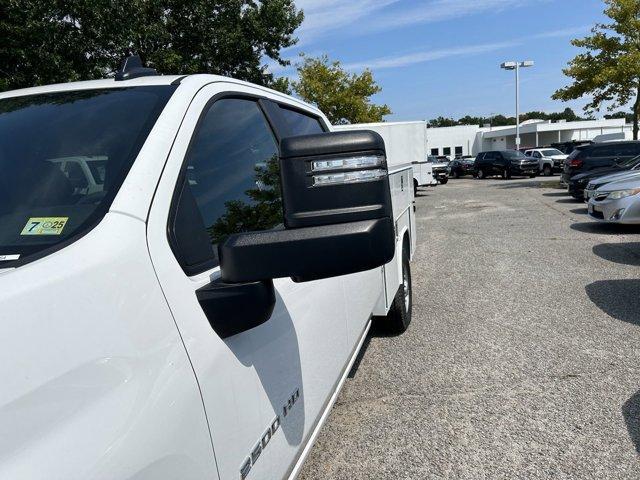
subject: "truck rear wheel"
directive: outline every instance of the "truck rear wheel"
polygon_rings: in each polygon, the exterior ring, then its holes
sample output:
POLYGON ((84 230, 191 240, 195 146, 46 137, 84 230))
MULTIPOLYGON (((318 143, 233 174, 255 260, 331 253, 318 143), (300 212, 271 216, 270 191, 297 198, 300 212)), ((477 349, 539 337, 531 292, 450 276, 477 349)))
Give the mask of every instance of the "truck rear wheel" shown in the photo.
POLYGON ((448 183, 448 178, 444 178, 440 180, 440 183, 444 185, 448 183))
POLYGON ((552 174, 552 169, 550 165, 544 165, 543 170, 544 177, 545 176, 551 176, 552 174))
POLYGON ((477 176, 477 178, 482 179, 485 177, 485 173, 483 169, 478 169, 477 176))
POLYGON ((387 315, 378 319, 378 323, 383 330, 391 334, 400 334, 406 331, 411 322, 412 310, 412 286, 409 254, 405 247, 403 250, 402 267, 402 281, 395 296, 390 309, 387 315))

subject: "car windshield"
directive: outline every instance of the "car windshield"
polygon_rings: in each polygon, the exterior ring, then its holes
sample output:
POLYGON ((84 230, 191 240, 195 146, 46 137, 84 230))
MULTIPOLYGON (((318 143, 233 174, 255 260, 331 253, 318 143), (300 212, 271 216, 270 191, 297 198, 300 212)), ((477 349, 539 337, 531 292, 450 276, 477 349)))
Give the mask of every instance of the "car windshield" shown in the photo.
POLYGON ((640 163, 640 156, 636 156, 631 158, 622 160, 617 162, 618 165, 622 167, 634 168, 634 167, 638 166, 638 163, 640 163))
POLYGON ((153 86, 60 92, 0 99, 0 214, 0 268, 15 266, 42 255, 60 245, 65 244, 91 228, 104 216, 157 118, 176 86, 153 86))
POLYGON ((511 150, 510 151, 506 151, 502 152, 503 156, 506 158, 511 160, 516 159, 525 159, 529 158, 527 157, 521 151, 517 151, 511 150))
POLYGON ((546 149, 541 151, 542 155, 547 156, 562 155, 564 154, 560 151, 556 149, 546 149))

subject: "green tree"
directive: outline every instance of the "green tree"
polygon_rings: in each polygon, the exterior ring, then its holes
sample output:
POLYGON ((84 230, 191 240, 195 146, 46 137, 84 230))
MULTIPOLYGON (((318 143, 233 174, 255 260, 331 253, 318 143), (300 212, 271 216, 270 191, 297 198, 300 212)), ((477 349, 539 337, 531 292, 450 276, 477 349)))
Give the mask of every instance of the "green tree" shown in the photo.
POLYGON ((274 156, 268 160, 266 164, 255 167, 257 187, 246 191, 249 202, 238 200, 229 201, 225 203, 226 211, 215 223, 207 228, 210 237, 213 244, 217 244, 230 235, 237 233, 270 229, 275 225, 283 223, 283 210, 280 186, 280 173, 278 157, 274 156))
POLYGON ((458 125, 458 122, 451 118, 448 118, 440 116, 435 119, 432 119, 428 121, 428 126, 433 128, 444 127, 449 127, 458 125))
POLYGON ((122 57, 131 52, 139 53, 143 60, 163 74, 217 73, 266 85, 274 84, 274 77, 266 71, 264 59, 268 57, 283 65, 289 64, 280 55, 280 50, 295 43, 294 31, 302 22, 304 14, 296 9, 293 0, 122 0, 0 0, 0 90, 4 90, 50 83, 102 78, 117 68, 122 57))
POLYGON ((633 113, 631 112, 619 111, 611 114, 604 115, 605 120, 606 119, 624 119, 628 123, 632 123, 633 121, 633 113))
POLYGON ((566 101, 592 95, 591 101, 585 106, 585 111, 591 113, 599 110, 606 103, 608 111, 612 111, 633 101, 633 131, 634 139, 638 139, 640 106, 640 0, 605 0, 605 15, 611 19, 611 23, 596 25, 592 30, 592 35, 571 41, 574 46, 586 49, 586 51, 577 55, 562 72, 573 79, 574 83, 555 92, 552 98, 566 101))
POLYGON ((390 108, 386 105, 377 105, 371 102, 371 97, 381 91, 381 87, 377 85, 370 70, 366 70, 360 74, 350 73, 344 70, 339 61, 329 61, 327 56, 316 58, 303 56, 303 61, 297 68, 298 80, 292 83, 293 91, 303 99, 315 105, 322 110, 333 124, 348 123, 363 123, 383 121, 383 117, 391 113, 390 108))

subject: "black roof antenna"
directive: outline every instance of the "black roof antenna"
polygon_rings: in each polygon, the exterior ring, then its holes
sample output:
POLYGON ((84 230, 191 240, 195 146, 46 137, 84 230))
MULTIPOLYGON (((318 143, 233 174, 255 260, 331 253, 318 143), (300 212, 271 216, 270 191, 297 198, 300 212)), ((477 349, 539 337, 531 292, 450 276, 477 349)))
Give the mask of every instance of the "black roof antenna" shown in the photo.
POLYGON ((115 73, 115 81, 123 81, 145 76, 150 76, 157 75, 157 71, 153 68, 143 67, 140 55, 129 55, 123 59, 120 69, 115 73))

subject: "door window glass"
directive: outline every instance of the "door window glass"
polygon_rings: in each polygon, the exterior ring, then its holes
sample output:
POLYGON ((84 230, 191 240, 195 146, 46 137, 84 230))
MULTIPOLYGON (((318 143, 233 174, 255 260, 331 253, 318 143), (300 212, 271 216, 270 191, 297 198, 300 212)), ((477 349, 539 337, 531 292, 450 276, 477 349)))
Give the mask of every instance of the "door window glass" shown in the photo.
POLYGON ((283 223, 278 157, 278 148, 271 130, 258 104, 252 100, 232 98, 217 100, 205 114, 192 141, 187 157, 186 173, 175 221, 175 237, 184 265, 191 266, 208 261, 214 261, 209 267, 219 265, 216 246, 230 234, 271 229, 283 223), (201 243, 197 249, 192 248, 196 238, 203 238, 207 246, 201 243), (202 235, 203 228, 207 236, 202 235), (199 218, 195 223, 192 218, 199 218))
POLYGON ((314 134, 323 133, 324 131, 319 119, 285 107, 280 106, 280 110, 286 127, 286 136, 294 136, 314 134))

